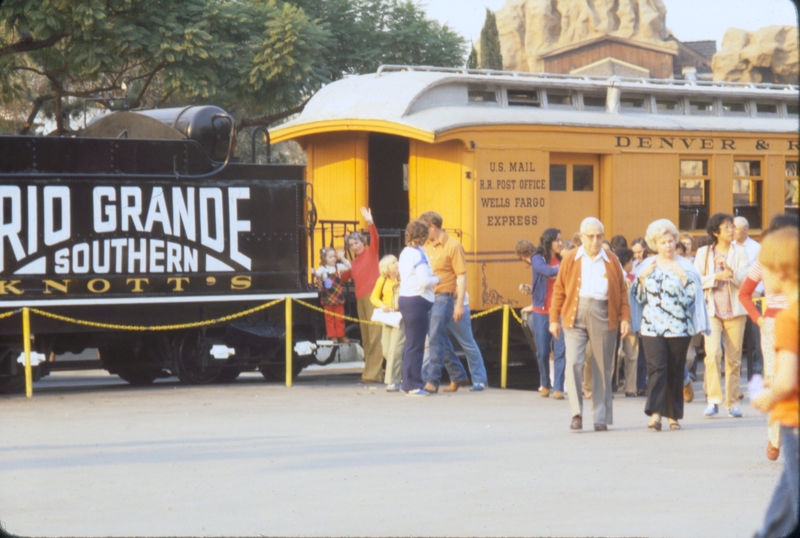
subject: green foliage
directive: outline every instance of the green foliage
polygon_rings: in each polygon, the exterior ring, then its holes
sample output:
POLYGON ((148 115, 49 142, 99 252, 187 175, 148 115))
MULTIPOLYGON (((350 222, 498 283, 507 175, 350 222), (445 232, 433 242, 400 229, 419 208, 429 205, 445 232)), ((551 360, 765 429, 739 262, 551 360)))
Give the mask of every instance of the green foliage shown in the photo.
POLYGON ((478 69, 478 54, 473 44, 468 57, 467 64, 467 69, 478 69))
POLYGON ((480 51, 479 68, 488 69, 503 70, 503 64, 499 36, 497 28, 495 15, 487 8, 485 22, 480 35, 480 51))
POLYGON ((4 0, 0 7, 0 99, 4 107, 0 119, 9 120, 11 104, 27 103, 27 122, 21 131, 26 133, 41 116, 55 118, 58 132, 69 131, 68 116, 81 113, 84 98, 114 98, 108 107, 148 107, 214 103, 228 110, 244 125, 267 124, 296 110, 319 87, 346 74, 372 72, 382 63, 393 63, 456 66, 463 64, 464 40, 450 29, 426 18, 421 10, 410 0, 103 0, 4 0))

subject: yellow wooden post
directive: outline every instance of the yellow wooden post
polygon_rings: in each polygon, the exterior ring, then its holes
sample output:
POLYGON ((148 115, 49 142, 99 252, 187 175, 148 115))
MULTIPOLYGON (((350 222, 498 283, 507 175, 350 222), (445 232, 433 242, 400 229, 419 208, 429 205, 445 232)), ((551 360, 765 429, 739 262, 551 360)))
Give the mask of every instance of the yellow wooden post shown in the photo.
POLYGON ((285 301, 285 312, 286 334, 285 338, 286 348, 286 387, 292 387, 293 370, 293 366, 292 362, 293 358, 292 339, 293 339, 292 330, 292 301, 291 297, 287 297, 285 301))
POLYGON ((501 349, 501 388, 506 388, 507 384, 508 351, 509 312, 509 305, 504 303, 503 308, 502 346, 501 349))
POLYGON ((30 337, 30 321, 29 308, 24 306, 22 313, 23 321, 23 340, 25 363, 25 376, 26 398, 32 398, 32 374, 30 352, 31 354, 30 337))

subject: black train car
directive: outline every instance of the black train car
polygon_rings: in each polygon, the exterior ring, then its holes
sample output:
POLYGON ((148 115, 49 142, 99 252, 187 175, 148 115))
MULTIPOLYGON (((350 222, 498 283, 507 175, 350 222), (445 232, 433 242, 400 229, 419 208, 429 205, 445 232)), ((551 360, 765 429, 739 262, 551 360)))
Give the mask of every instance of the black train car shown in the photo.
MULTIPOLYGON (((129 326, 174 325, 219 318, 282 297, 315 298, 316 292, 308 287, 308 197, 302 166, 230 162, 233 121, 217 107, 188 107, 184 109, 115 113, 93 123, 78 138, 0 136, 0 313, 26 306, 73 318, 129 326)), ((243 370, 259 369, 267 379, 284 379, 284 307, 279 305, 246 317, 207 327, 160 331, 106 330, 32 315, 33 350, 48 356, 98 347, 103 368, 134 384, 148 384, 159 376, 177 375, 182 382, 194 384, 233 380, 243 370)), ((23 382, 23 369, 18 359, 22 346, 22 327, 19 315, 0 320, 0 390, 18 390, 23 382)), ((305 309, 296 309, 295 339, 314 339, 319 328, 318 316, 305 309)), ((55 363, 40 362, 35 377, 48 373, 55 363)), ((294 373, 309 363, 299 359, 294 373)))

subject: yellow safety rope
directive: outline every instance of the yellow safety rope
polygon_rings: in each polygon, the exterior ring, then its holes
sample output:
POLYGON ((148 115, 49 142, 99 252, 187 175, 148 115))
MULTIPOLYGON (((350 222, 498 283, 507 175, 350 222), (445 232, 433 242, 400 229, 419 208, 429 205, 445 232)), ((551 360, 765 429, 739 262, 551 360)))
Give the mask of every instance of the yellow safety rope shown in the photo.
POLYGON ((308 308, 325 314, 331 316, 343 319, 354 322, 374 325, 383 326, 383 323, 377 322, 370 320, 363 320, 339 314, 329 311, 324 310, 324 309, 298 299, 294 299, 294 302, 298 303, 308 308))
POLYGON ((64 322, 93 327, 107 329, 133 331, 157 331, 176 330, 208 326, 246 316, 271 307, 285 300, 283 297, 270 302, 236 313, 209 320, 181 324, 153 326, 119 325, 76 319, 31 308, 30 311, 39 315, 64 322))

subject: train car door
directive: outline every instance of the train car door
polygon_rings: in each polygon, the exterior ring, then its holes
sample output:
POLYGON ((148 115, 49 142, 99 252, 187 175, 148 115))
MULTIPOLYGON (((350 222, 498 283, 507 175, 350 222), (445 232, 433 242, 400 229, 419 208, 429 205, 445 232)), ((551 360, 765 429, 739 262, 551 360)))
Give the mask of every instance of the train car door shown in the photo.
POLYGON ((409 142, 408 138, 379 133, 370 133, 368 147, 369 202, 377 227, 384 229, 404 229, 409 220, 409 193, 408 180, 409 142))
POLYGON ((554 227, 560 229, 564 240, 570 239, 574 233, 578 231, 581 221, 588 216, 600 217, 600 156, 587 154, 551 153, 549 163, 550 219, 547 227, 554 227))

